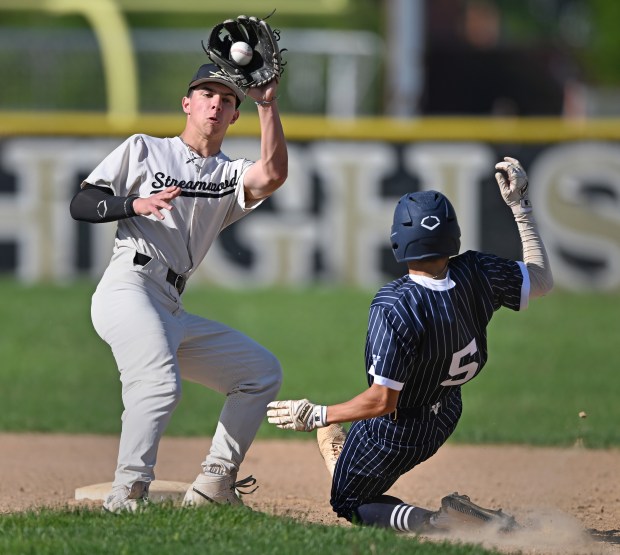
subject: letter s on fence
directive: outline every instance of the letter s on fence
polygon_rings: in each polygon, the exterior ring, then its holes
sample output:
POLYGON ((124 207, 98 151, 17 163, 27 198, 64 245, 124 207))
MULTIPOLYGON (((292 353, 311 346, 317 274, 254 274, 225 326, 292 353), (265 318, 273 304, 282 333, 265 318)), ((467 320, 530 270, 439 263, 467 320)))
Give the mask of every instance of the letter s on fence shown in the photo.
POLYGON ((575 290, 620 290, 620 146, 613 143, 582 143, 557 145, 543 151, 529 170, 530 194, 536 219, 549 255, 556 285, 565 288, 575 290))

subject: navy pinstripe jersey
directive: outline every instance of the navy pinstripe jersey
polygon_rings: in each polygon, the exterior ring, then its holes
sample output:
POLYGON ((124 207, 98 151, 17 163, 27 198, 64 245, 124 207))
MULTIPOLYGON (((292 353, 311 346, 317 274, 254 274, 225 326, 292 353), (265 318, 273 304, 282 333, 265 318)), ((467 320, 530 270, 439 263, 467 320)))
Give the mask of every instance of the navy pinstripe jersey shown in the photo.
POLYGON ((475 377, 487 362, 487 326, 495 311, 504 306, 513 310, 526 309, 529 293, 529 277, 524 263, 474 251, 468 251, 450 259, 448 275, 444 280, 435 280, 423 276, 407 275, 393 281, 381 288, 371 303, 365 353, 369 385, 374 382, 400 391, 398 407, 414 407, 433 404, 442 399, 450 391, 475 377))

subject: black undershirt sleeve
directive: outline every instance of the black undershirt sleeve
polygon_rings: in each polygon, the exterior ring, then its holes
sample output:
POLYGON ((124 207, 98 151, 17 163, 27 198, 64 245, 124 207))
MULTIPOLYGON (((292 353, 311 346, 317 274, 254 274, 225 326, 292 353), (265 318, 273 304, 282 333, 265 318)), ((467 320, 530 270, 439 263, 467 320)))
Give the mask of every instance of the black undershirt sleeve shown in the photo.
POLYGON ((120 220, 136 216, 133 206, 133 200, 140 197, 137 195, 131 195, 127 197, 114 196, 113 192, 109 188, 87 184, 76 193, 71 202, 70 207, 70 214, 76 220, 84 221, 92 223, 101 223, 120 220))

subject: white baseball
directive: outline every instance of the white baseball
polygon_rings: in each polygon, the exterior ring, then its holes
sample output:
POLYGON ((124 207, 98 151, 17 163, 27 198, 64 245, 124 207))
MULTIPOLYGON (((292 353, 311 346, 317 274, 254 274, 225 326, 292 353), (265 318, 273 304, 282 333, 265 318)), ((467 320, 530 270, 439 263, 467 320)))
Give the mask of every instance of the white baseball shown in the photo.
POLYGON ((230 56, 233 61, 239 65, 244 66, 248 64, 251 60, 253 56, 253 50, 247 43, 243 42, 236 42, 232 44, 230 51, 230 56))

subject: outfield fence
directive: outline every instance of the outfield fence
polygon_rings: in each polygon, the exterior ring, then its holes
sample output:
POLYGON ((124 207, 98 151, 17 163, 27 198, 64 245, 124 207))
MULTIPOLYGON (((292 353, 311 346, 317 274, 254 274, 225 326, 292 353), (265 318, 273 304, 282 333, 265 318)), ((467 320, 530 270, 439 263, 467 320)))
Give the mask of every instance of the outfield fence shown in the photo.
MULTIPOLYGON (((402 272, 389 249, 389 230, 395 201, 408 190, 440 189, 451 198, 458 213, 463 236, 463 249, 480 249, 515 258, 522 256, 516 227, 496 188, 493 165, 506 154, 521 159, 529 172, 534 209, 552 261, 557 285, 570 290, 620 290, 620 121, 571 121, 547 119, 443 119, 393 120, 378 118, 338 119, 284 116, 284 125, 289 141, 290 166, 288 182, 262 208, 223 232, 192 280, 228 286, 295 286, 322 283, 372 287, 402 272)), ((0 114, 0 270, 26 282, 70 280, 87 276, 96 279, 109 262, 115 224, 92 225, 73 221, 68 212, 69 201, 87 174, 130 133, 143 132, 159 136, 174 136, 183 129, 183 115, 152 116, 112 121, 101 113, 25 114, 0 114)), ((258 121, 254 113, 244 113, 223 145, 229 157, 259 157, 258 121)))

